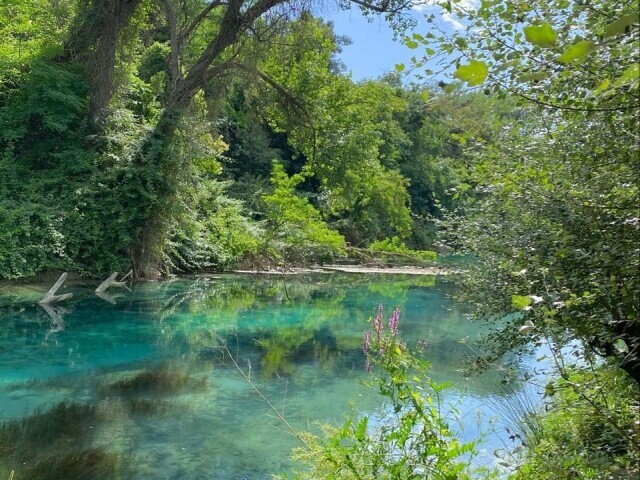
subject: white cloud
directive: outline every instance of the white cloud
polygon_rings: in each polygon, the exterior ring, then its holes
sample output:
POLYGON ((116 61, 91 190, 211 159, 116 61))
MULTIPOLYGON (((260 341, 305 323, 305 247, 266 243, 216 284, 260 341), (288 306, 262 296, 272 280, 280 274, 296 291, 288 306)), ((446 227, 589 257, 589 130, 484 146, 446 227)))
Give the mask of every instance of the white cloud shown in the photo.
POLYGON ((422 14, 439 12, 441 20, 457 30, 463 30, 465 27, 457 13, 463 14, 477 9, 480 2, 479 0, 460 0, 451 2, 452 10, 451 14, 440 7, 441 0, 414 0, 413 5, 413 10, 422 14))

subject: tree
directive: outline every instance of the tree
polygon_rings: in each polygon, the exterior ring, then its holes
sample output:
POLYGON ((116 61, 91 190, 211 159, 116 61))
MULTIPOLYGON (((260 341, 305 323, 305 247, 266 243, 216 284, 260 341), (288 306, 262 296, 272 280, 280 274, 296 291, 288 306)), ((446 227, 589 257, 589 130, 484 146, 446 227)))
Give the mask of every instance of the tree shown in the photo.
MULTIPOLYGON (((254 38, 259 40, 283 18, 294 15, 299 11, 297 3, 280 0, 259 0, 255 2, 233 0, 227 3, 211 2, 197 10, 182 23, 176 13, 176 7, 171 0, 163 1, 169 33, 170 49, 167 72, 167 90, 164 108, 151 136, 141 149, 138 161, 146 174, 149 167, 155 171, 160 184, 151 186, 144 178, 139 182, 142 187, 155 190, 157 200, 151 205, 147 205, 141 213, 142 230, 138 235, 139 240, 134 247, 134 258, 138 266, 137 270, 141 276, 153 275, 158 263, 158 232, 163 229, 158 220, 166 202, 170 200, 172 187, 167 183, 170 166, 164 164, 163 152, 168 142, 172 137, 182 116, 196 94, 210 81, 223 75, 232 69, 255 71, 241 61, 244 42, 254 38), (204 31, 206 40, 199 45, 200 36, 195 35, 197 30, 204 31)), ((407 2, 358 2, 362 7, 382 12, 396 13, 407 7, 407 2)))
POLYGON ((473 180, 482 199, 460 224, 466 249, 480 258, 474 275, 467 279, 468 291, 483 314, 502 319, 491 338, 496 356, 517 346, 548 340, 560 346, 578 341, 586 355, 601 355, 618 363, 636 382, 640 382, 640 306, 638 195, 637 172, 640 166, 637 130, 640 104, 638 57, 640 38, 637 3, 611 0, 594 4, 580 1, 522 2, 485 1, 475 10, 464 10, 468 2, 441 2, 468 24, 467 30, 447 36, 430 34, 413 38, 432 47, 432 42, 452 58, 453 76, 473 87, 482 85, 488 92, 513 95, 523 100, 524 115, 505 132, 499 145, 478 154, 473 180))
POLYGON ((280 164, 274 163, 271 179, 275 190, 270 194, 263 197, 266 209, 265 215, 267 222, 267 246, 275 251, 280 250, 279 254, 284 260, 295 259, 296 256, 303 259, 314 257, 318 259, 329 258, 336 253, 344 253, 344 238, 337 232, 329 229, 323 221, 320 212, 311 205, 308 200, 300 197, 295 192, 295 187, 304 180, 303 175, 297 174, 289 177, 280 164))
POLYGON ((278 131, 286 131, 289 143, 306 161, 305 169, 319 184, 319 204, 352 244, 366 243, 376 238, 392 235, 408 236, 411 228, 409 198, 406 191, 407 181, 399 172, 398 160, 402 149, 407 147, 408 139, 395 116, 406 107, 406 102, 389 86, 381 82, 371 81, 356 84, 349 78, 335 73, 333 57, 339 47, 329 26, 311 17, 303 18, 281 35, 279 43, 286 45, 297 45, 305 48, 281 48, 266 57, 259 65, 260 69, 288 91, 287 104, 277 100, 281 92, 264 93, 270 106, 268 115, 272 128, 278 131))

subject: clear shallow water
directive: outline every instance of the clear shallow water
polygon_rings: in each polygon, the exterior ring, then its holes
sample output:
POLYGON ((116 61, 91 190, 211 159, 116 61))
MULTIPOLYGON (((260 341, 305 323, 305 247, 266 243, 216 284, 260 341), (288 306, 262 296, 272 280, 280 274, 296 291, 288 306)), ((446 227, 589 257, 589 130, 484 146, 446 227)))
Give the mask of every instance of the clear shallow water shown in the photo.
MULTIPOLYGON (((266 479, 290 469, 289 452, 298 440, 282 431, 284 426, 245 381, 220 346, 225 344, 246 374, 296 428, 305 429, 314 421, 343 421, 343 413, 352 408, 359 412, 374 412, 380 408, 378 397, 358 382, 366 377, 361 349, 362 335, 377 304, 383 304, 388 314, 394 307, 401 307, 400 335, 410 344, 425 339, 434 380, 455 383, 448 399, 455 401, 464 421, 461 434, 468 440, 478 435, 477 413, 484 414, 480 426, 487 430, 491 403, 495 400, 497 378, 485 377, 467 382, 459 372, 480 329, 464 319, 464 308, 447 297, 452 287, 433 277, 321 274, 288 276, 225 275, 136 285, 132 292, 110 292, 115 298, 97 298, 88 287, 72 286, 75 296, 63 309, 48 312, 23 296, 39 298, 27 288, 20 295, 0 296, 0 415, 4 422, 43 413, 27 433, 13 433, 15 452, 4 454, 0 443, 0 479, 15 469, 15 480, 23 480, 36 462, 88 447, 114 455, 116 475, 108 478, 163 479, 266 479), (68 407, 57 419, 45 413, 62 402, 68 407), (88 405, 89 410, 74 416, 68 404, 88 405)), ((488 453, 502 446, 497 436, 484 445, 488 453)))

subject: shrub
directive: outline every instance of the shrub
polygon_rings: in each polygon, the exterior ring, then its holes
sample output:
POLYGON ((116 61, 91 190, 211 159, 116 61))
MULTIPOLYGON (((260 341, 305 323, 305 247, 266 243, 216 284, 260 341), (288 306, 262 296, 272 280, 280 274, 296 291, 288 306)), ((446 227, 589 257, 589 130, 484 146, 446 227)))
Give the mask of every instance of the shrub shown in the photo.
POLYGON ((366 357, 366 367, 375 373, 372 385, 377 384, 379 394, 386 400, 381 418, 373 418, 369 415, 348 418, 343 426, 322 425, 320 436, 307 433, 302 438, 306 446, 295 450, 294 459, 302 462, 308 468, 296 474, 299 479, 315 479, 320 478, 373 480, 392 479, 453 479, 462 480, 493 475, 487 470, 473 469, 470 462, 475 453, 476 442, 460 443, 449 426, 442 402, 442 393, 449 385, 435 383, 428 376, 429 363, 420 358, 418 350, 411 352, 398 336, 399 310, 395 310, 388 322, 388 330, 384 329, 382 306, 378 306, 378 313, 370 319, 373 332, 366 332, 363 347, 366 357))
POLYGON ((640 394, 636 385, 629 381, 621 371, 603 367, 589 371, 573 371, 558 381, 547 384, 546 392, 550 399, 546 414, 542 414, 540 421, 541 431, 534 437, 525 439, 528 446, 523 463, 511 477, 515 480, 534 478, 543 480, 552 479, 556 480, 577 478, 588 479, 626 479, 637 478, 640 471, 640 394))
POLYGON ((281 164, 274 162, 271 180, 274 188, 271 194, 264 196, 265 212, 268 227, 265 244, 275 248, 276 252, 285 260, 303 261, 307 260, 322 261, 327 260, 335 256, 344 254, 345 242, 343 237, 337 232, 328 228, 322 217, 321 213, 305 198, 298 196, 295 191, 295 187, 303 181, 304 177, 300 174, 288 176, 281 164))
POLYGON ((367 249, 372 254, 385 257, 388 253, 394 256, 403 257, 409 260, 421 262, 436 262, 437 258, 437 252, 425 250, 413 250, 406 246, 398 237, 394 236, 395 237, 374 241, 370 243, 367 249))

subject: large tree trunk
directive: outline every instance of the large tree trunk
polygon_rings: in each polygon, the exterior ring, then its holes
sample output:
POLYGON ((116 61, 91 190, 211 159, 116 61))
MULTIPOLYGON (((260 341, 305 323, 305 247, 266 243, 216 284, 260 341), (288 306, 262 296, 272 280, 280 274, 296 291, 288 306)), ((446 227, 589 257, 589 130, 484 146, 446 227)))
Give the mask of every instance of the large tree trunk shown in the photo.
POLYGON ((118 41, 121 31, 129 22, 136 8, 142 0, 100 0, 100 13, 102 17, 107 19, 101 26, 93 58, 90 62, 90 83, 91 89, 89 107, 89 118, 92 123, 99 124, 103 119, 113 93, 113 82, 118 41))
POLYGON ((78 58, 87 64, 90 87, 89 110, 89 118, 93 124, 99 124, 103 118, 113 93, 113 83, 118 41, 123 28, 128 25, 141 0, 93 0, 90 5, 81 10, 75 23, 72 27, 62 55, 57 60, 62 61, 70 61, 78 58))
MULTIPOLYGON (((222 62, 212 67, 226 49, 237 41, 240 35, 249 24, 240 11, 242 1, 232 0, 226 10, 218 32, 197 61, 184 77, 171 79, 172 87, 164 110, 153 132, 143 145, 137 159, 139 175, 145 176, 148 172, 155 171, 154 175, 139 180, 149 194, 143 197, 150 199, 150 203, 142 207, 141 227, 131 252, 136 278, 155 278, 159 276, 161 268, 163 243, 167 236, 166 225, 168 206, 174 195, 174 190, 172 170, 175 166, 167 154, 167 150, 186 110, 196 93, 213 77, 221 75, 230 68, 231 64, 222 62)), ((264 6, 271 6, 270 1, 264 6)))
POLYGON ((174 197, 175 177, 171 171, 175 160, 169 157, 168 150, 180 121, 189 102, 184 105, 175 105, 165 108, 154 130, 144 143, 136 158, 136 185, 140 188, 139 223, 133 227, 139 227, 135 240, 131 248, 131 253, 135 277, 139 279, 155 279, 160 275, 162 263, 162 250, 167 233, 165 223, 169 220, 170 204, 174 197))

